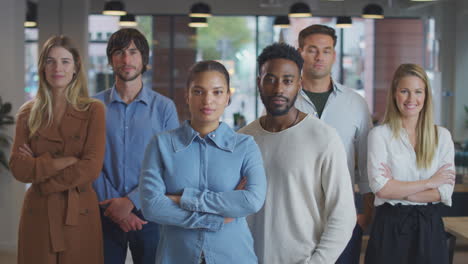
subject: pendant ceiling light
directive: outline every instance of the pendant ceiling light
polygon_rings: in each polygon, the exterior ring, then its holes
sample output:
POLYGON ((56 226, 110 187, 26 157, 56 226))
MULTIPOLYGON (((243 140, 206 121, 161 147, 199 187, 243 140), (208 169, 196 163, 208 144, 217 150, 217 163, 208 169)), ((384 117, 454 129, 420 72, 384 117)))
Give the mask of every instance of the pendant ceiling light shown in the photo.
POLYGON ((290 7, 290 11, 288 15, 290 17, 295 17, 293 18, 302 17, 311 17, 312 15, 310 9, 308 5, 302 2, 299 2, 294 4, 290 7))
POLYGON ((29 1, 27 3, 27 7, 26 18, 24 23, 24 27, 33 28, 33 27, 37 27, 37 4, 29 1))
POLYGON ((138 25, 136 21, 135 15, 126 13, 128 14, 124 15, 125 16, 120 16, 119 26, 124 27, 136 27, 138 25))
POLYGON ((127 14, 127 13, 125 10, 123 2, 119 1, 109 1, 105 3, 105 6, 103 11, 102 14, 106 15, 123 16, 127 14))
POLYGON ((383 9, 380 5, 376 4, 367 4, 363 9, 362 17, 365 18, 377 19, 381 19, 384 18, 383 11, 383 9))
POLYGON ((279 28, 289 28, 290 24, 290 20, 289 20, 288 16, 277 16, 274 21, 274 27, 279 28))
POLYGON ((209 5, 201 2, 197 3, 196 3, 191 6, 189 16, 192 17, 197 17, 202 18, 211 17, 211 9, 209 5))
POLYGON ((348 28, 352 27, 352 18, 349 16, 339 16, 338 18, 337 16, 336 27, 339 28, 348 28))
POLYGON ((194 17, 190 17, 189 27, 199 28, 204 27, 208 27, 207 18, 194 17))

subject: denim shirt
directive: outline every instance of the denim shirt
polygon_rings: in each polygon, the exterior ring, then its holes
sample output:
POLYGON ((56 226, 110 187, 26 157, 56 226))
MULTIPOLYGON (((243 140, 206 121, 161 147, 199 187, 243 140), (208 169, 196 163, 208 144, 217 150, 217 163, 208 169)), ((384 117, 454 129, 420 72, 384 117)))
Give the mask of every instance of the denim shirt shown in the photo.
POLYGON ((140 209, 140 204, 138 184, 141 166, 143 160, 145 147, 154 135, 161 132, 179 127, 178 117, 174 103, 168 98, 148 88, 143 87, 137 96, 130 104, 126 104, 119 95, 114 85, 112 88, 97 94, 94 97, 102 101, 106 107, 106 148, 103 167, 99 177, 93 184, 100 202, 101 201, 113 198, 128 197, 134 205, 136 210, 140 209))
POLYGON ((161 235, 157 253, 157 263, 174 264, 172 263, 197 264, 203 251, 206 263, 242 264, 257 263, 257 258, 254 252, 253 241, 245 217, 260 210, 264 202, 266 191, 266 177, 260 150, 251 136, 236 133, 227 125, 221 122, 218 128, 203 138, 190 125, 188 120, 177 129, 159 134, 152 139, 146 150, 140 178, 140 190, 142 210, 146 219, 161 224, 160 231, 161 235), (182 194, 180 205, 167 198, 165 194, 182 194), (244 190, 234 190, 243 176, 247 177, 247 183, 244 190), (224 224, 224 217, 234 218, 233 222, 224 224))

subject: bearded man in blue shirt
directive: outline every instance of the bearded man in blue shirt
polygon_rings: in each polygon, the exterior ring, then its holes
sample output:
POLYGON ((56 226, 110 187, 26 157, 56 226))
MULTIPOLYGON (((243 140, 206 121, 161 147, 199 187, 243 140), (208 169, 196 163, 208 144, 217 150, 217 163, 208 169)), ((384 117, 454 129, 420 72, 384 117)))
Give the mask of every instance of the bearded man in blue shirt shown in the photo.
POLYGON ((113 87, 94 96, 106 105, 106 149, 104 163, 100 176, 93 184, 100 202, 103 233, 105 264, 124 264, 129 246, 135 264, 151 264, 155 263, 156 250, 159 239, 159 229, 157 224, 146 221, 141 212, 138 181, 145 148, 152 137, 157 133, 177 128, 179 124, 175 105, 171 100, 143 85, 142 74, 146 71, 149 58, 149 46, 147 40, 137 29, 125 28, 114 33, 109 39, 107 49, 107 56, 115 76, 115 83, 113 87))

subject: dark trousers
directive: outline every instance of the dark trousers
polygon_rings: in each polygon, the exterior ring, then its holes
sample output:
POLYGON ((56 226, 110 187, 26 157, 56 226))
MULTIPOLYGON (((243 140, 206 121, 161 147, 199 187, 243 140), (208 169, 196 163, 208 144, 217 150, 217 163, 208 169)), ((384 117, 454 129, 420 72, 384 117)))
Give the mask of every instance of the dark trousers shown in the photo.
POLYGON ((359 264, 361 248, 363 232, 362 228, 357 223, 353 231, 352 236, 346 247, 336 262, 336 264, 359 264))
POLYGON ((370 264, 447 264, 449 260, 447 247, 446 236, 442 219, 439 210, 440 204, 435 205, 431 204, 425 205, 404 205, 398 204, 394 206, 386 203, 383 205, 376 207, 376 213, 371 232, 369 241, 366 252, 365 263, 370 264))
MULTIPOLYGON (((103 210, 101 210, 101 214, 104 246, 104 264, 124 264, 127 253, 127 247, 129 247, 132 255, 133 263, 136 264, 154 264, 156 259, 156 252, 159 239, 159 228, 157 224, 150 222, 143 226, 142 230, 136 231, 125 232, 115 223, 109 218, 103 215, 103 210)), ((134 212, 139 218, 144 219, 141 213, 138 212, 134 212)))

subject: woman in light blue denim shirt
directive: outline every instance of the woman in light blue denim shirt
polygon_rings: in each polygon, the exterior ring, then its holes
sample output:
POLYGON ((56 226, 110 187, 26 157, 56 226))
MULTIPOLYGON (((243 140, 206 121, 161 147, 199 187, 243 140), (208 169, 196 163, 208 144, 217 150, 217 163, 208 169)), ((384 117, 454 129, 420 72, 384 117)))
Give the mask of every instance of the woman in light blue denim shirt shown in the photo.
POLYGON ((160 242, 158 246, 156 263, 171 264, 196 264, 201 263, 244 264, 257 263, 257 258, 254 251, 252 238, 245 217, 258 211, 263 206, 266 189, 266 179, 260 150, 251 136, 236 133, 227 124, 218 121, 230 99, 229 74, 223 65, 215 61, 205 61, 195 64, 191 69, 187 84, 187 101, 191 115, 191 120, 184 123, 180 128, 157 135, 151 141, 146 150, 140 181, 140 191, 143 214, 147 220, 161 224, 160 235, 160 242))

